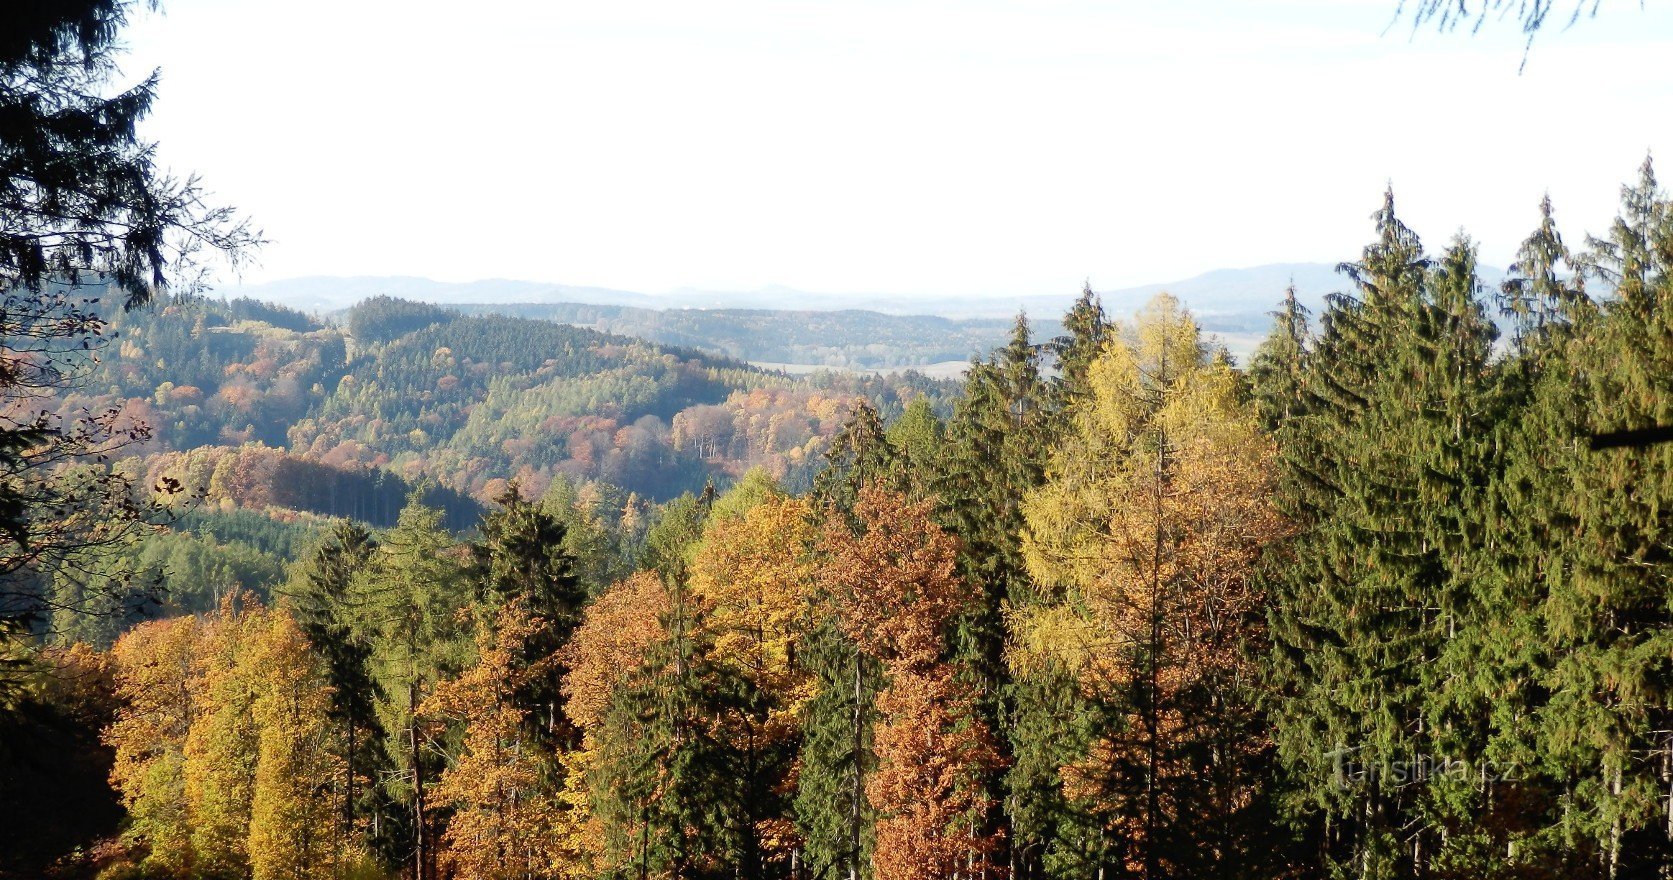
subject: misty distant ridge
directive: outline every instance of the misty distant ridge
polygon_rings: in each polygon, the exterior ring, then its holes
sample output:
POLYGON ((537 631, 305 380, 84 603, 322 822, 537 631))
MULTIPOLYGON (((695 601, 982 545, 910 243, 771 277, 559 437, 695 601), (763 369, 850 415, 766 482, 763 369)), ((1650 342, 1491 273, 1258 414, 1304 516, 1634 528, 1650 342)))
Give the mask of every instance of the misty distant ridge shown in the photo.
MULTIPOLYGON (((1006 297, 910 297, 869 294, 814 293, 776 285, 752 291, 718 291, 684 288, 659 295, 608 288, 493 278, 468 282, 442 282, 414 276, 309 276, 249 285, 228 286, 217 291, 228 296, 248 296, 311 311, 327 312, 344 309, 365 298, 382 294, 439 304, 572 303, 643 308, 758 309, 809 311, 865 310, 895 315, 924 314, 953 318, 1008 318, 1021 310, 1040 320, 1058 316, 1074 299, 1079 290, 1006 297)), ((1292 280, 1308 307, 1316 307, 1328 293, 1349 288, 1347 279, 1335 271, 1334 263, 1279 263, 1247 268, 1215 269, 1187 279, 1100 291, 1107 309, 1113 316, 1130 313, 1159 291, 1170 291, 1201 317, 1262 316, 1274 309, 1292 280)), ((1501 270, 1482 267, 1484 283, 1497 283, 1501 270)))
MULTIPOLYGON (((1012 297, 901 297, 813 293, 777 286, 751 291, 709 291, 689 288, 657 295, 614 289, 501 279, 455 283, 415 277, 342 277, 314 276, 223 289, 226 296, 246 296, 319 313, 340 312, 367 298, 383 295, 450 306, 468 314, 494 314, 551 321, 711 352, 764 365, 858 370, 921 369, 937 374, 954 375, 973 357, 983 357, 1007 340, 1015 314, 1026 311, 1039 339, 1060 334, 1059 320, 1080 290, 1012 297)), ((1106 311, 1116 319, 1133 314, 1158 292, 1170 291, 1196 314, 1199 324, 1241 362, 1249 357, 1271 326, 1271 315, 1293 282, 1304 305, 1318 313, 1327 294, 1352 287, 1331 263, 1283 263, 1240 269, 1218 269, 1184 280, 1100 291, 1106 311)), ((1482 282, 1493 287, 1502 277, 1502 270, 1483 267, 1482 282)))

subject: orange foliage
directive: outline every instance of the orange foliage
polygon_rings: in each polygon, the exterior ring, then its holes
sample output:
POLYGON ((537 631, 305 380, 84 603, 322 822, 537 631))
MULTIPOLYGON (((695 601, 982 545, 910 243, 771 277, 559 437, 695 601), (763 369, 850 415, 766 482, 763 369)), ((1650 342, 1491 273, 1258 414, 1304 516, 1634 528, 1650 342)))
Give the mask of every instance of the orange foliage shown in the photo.
POLYGON ((877 880, 929 880, 988 871, 997 840, 981 826, 991 806, 982 781, 1001 764, 990 732, 979 722, 969 690, 955 679, 952 666, 944 661, 946 626, 974 598, 971 589, 955 573, 957 541, 931 520, 931 502, 914 503, 898 493, 870 486, 862 489, 854 509, 863 531, 855 536, 840 516, 829 516, 821 546, 825 558, 819 574, 842 628, 862 650, 883 661, 888 683, 876 700, 879 721, 873 737, 879 768, 865 786, 866 796, 878 813, 873 866, 877 880))
POLYGON ((544 784, 542 756, 524 736, 526 715, 509 700, 512 693, 535 676, 543 674, 556 659, 550 657, 525 665, 518 660, 521 649, 541 626, 519 598, 500 608, 493 628, 484 628, 477 638, 479 662, 457 679, 442 683, 420 708, 420 715, 431 720, 445 720, 463 724, 465 735, 463 753, 442 775, 434 790, 436 797, 455 806, 446 833, 444 859, 463 876, 483 880, 508 880, 541 875, 559 856, 552 843, 559 810, 557 793, 544 784))
POLYGON ((565 714, 582 729, 596 729, 607 711, 611 693, 619 683, 641 663, 648 648, 666 635, 661 621, 669 611, 670 601, 662 582, 655 573, 642 571, 612 586, 587 609, 584 619, 560 654, 560 662, 569 671, 562 687, 566 700, 565 714))

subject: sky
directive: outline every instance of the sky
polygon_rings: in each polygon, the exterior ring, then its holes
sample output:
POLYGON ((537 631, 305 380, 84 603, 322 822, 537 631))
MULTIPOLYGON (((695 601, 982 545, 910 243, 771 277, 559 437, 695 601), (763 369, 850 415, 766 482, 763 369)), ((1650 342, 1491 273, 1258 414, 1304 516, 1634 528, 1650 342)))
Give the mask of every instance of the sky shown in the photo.
POLYGON ((284 0, 166 0, 163 13, 138 13, 125 36, 127 76, 161 68, 160 97, 145 129, 166 169, 198 172, 218 199, 251 215, 270 242, 240 278, 249 284, 307 275, 413 275, 444 281, 508 278, 643 291, 791 289, 918 298, 1021 296, 1169 281, 1217 268, 1352 259, 1372 235, 1369 216, 1392 183, 1401 215, 1437 250, 1462 228, 1481 245, 1483 261, 1502 267, 1536 222, 1539 197, 1549 191, 1568 239, 1603 230, 1647 151, 1673 160, 1673 4, 1608 3, 1597 18, 1540 32, 1527 59, 1514 21, 1447 34, 1391 21, 1397 0, 712 0, 284 0))

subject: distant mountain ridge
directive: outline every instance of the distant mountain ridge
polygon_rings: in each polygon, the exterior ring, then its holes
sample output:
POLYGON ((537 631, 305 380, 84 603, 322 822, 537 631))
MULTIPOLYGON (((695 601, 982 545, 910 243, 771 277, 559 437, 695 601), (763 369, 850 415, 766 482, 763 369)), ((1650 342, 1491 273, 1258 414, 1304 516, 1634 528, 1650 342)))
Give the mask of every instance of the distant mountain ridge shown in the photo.
MULTIPOLYGON (((977 297, 934 296, 908 297, 879 294, 818 293, 774 285, 753 291, 716 291, 685 287, 662 295, 608 288, 506 279, 489 279, 467 282, 442 282, 414 276, 308 276, 248 285, 230 285, 218 291, 228 296, 245 296, 314 311, 336 311, 379 293, 417 301, 448 304, 575 303, 657 309, 754 309, 816 311, 860 310, 899 315, 930 315, 953 318, 1009 317, 1022 309, 1040 318, 1062 312, 1079 292, 1076 288, 1048 294, 977 297)), ((1271 311, 1292 279, 1305 300, 1322 301, 1324 295, 1348 286, 1332 263, 1277 263, 1253 267, 1215 269, 1187 279, 1099 291, 1111 313, 1128 313, 1161 290, 1172 292, 1200 315, 1271 311)), ((1484 269, 1484 275, 1496 275, 1498 270, 1484 269)))
MULTIPOLYGON (((338 312, 377 294, 457 307, 462 311, 542 319, 690 347, 745 360, 856 369, 925 366, 979 356, 1004 342, 1013 316, 1022 311, 1033 321, 1038 338, 1058 334, 1058 321, 1080 291, 1010 297, 892 297, 880 295, 814 293, 779 287, 734 292, 685 289, 657 295, 607 288, 502 279, 444 283, 412 276, 313 276, 226 288, 223 295, 260 299, 320 313, 338 312)), ((1236 357, 1246 358, 1270 326, 1270 315, 1293 283, 1303 304, 1317 313, 1329 293, 1350 289, 1351 283, 1329 263, 1277 263, 1247 268, 1216 269, 1184 280, 1100 291, 1106 311, 1115 318, 1131 315, 1158 292, 1171 292, 1196 314, 1203 328, 1220 339, 1236 357)), ((1481 266, 1483 285, 1497 286, 1503 270, 1481 266)))

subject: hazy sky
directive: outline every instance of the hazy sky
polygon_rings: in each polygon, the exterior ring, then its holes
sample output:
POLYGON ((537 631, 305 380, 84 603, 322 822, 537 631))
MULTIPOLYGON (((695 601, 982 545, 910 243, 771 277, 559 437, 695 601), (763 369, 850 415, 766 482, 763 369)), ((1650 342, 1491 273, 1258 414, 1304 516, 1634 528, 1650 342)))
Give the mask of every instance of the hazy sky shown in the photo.
POLYGON ((777 284, 824 292, 930 295, 1024 295, 1172 280, 1213 268, 1352 258, 1371 234, 1367 218, 1392 180, 1405 217, 1437 249, 1461 226, 1482 243, 1484 260, 1502 265, 1534 222, 1538 198, 1549 190, 1569 238, 1600 229, 1648 149, 1673 166, 1673 4, 1607 4, 1599 18, 1541 34, 1521 76, 1521 37, 1511 22, 1473 36, 1387 27, 1396 0, 859 0, 750 2, 511 0, 167 0, 165 15, 141 14, 127 35, 131 73, 162 67, 161 99, 147 129, 168 168, 199 171, 220 197, 250 212, 272 240, 245 282, 312 274, 419 275, 450 281, 505 277, 658 292, 686 286, 735 291, 777 284))

